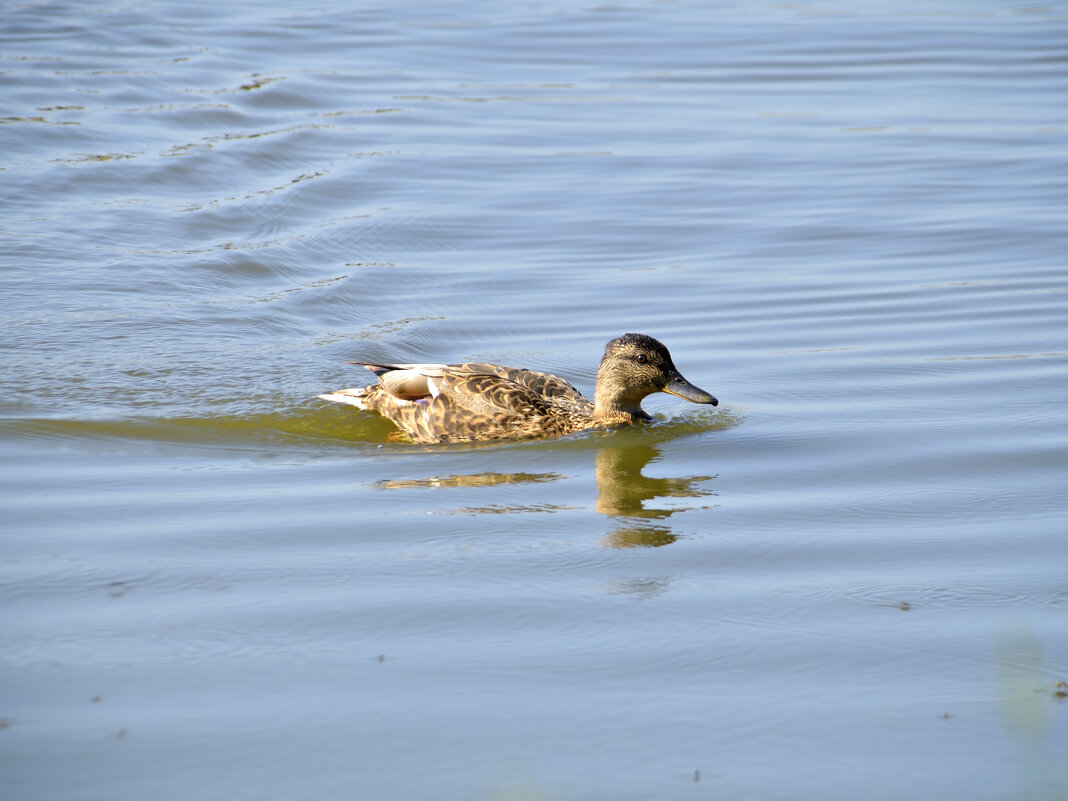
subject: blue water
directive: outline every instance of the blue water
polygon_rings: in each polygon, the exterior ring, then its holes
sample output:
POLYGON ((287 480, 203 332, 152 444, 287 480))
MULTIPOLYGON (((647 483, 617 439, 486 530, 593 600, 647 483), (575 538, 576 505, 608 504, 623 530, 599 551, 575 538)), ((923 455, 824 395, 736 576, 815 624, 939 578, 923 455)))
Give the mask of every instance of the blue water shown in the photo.
POLYGON ((1063 3, 752 3, 279 5, 160 2, 123 6, 63 2, 8 4, 0 12, 0 312, 4 369, 0 373, 0 774, 9 793, 31 799, 651 799, 1067 799, 1068 555, 1067 330, 1068 12, 1063 3), (658 421, 643 429, 493 446, 417 446, 396 442, 386 421, 315 397, 370 378, 347 361, 493 361, 555 372, 589 393, 605 341, 630 330, 661 338, 688 379, 721 399, 716 410, 660 395, 645 402, 658 421))

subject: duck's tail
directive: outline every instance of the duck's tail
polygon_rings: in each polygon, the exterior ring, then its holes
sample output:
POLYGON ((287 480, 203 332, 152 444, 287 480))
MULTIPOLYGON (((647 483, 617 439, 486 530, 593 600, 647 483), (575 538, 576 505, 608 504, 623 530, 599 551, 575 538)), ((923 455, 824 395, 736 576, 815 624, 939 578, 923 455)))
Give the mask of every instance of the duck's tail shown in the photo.
POLYGON ((318 397, 325 400, 356 406, 361 409, 367 410, 366 399, 366 392, 370 387, 356 388, 344 389, 319 395, 318 397))

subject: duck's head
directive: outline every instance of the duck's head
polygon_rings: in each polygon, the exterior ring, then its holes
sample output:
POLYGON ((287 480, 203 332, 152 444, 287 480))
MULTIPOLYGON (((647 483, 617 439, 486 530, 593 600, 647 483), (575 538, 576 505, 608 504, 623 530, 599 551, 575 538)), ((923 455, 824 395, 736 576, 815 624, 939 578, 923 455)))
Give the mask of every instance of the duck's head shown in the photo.
POLYGON ((612 340, 608 343, 597 373, 595 393, 595 404, 598 415, 610 415, 625 412, 642 419, 648 419, 648 415, 641 409, 641 401, 651 393, 666 392, 695 403, 719 405, 715 397, 693 385, 677 370, 666 347, 656 339, 642 334, 629 333, 612 340))

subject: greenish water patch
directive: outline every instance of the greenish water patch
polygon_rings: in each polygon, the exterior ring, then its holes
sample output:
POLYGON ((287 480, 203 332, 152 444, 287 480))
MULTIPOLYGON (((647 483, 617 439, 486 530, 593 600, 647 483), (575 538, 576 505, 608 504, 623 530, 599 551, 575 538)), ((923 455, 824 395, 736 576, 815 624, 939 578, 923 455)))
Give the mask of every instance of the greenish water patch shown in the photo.
POLYGON ((225 447, 318 448, 358 443, 367 445, 387 443, 392 427, 390 423, 374 415, 353 415, 325 409, 291 414, 278 413, 243 416, 228 416, 99 420, 30 419, 3 421, 0 426, 3 436, 18 439, 62 440, 137 441, 207 447, 225 447))

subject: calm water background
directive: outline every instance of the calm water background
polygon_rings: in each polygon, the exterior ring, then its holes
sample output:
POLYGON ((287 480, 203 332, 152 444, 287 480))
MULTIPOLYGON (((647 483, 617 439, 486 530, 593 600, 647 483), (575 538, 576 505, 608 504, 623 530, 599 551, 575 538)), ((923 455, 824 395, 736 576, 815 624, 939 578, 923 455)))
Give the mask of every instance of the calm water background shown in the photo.
POLYGON ((5 2, 0 9, 0 234, 2 238, 0 772, 6 795, 24 799, 994 799, 1068 798, 1068 544, 1068 314, 1068 9, 1063 2, 563 3, 209 3, 168 1, 124 4, 5 2), (646 403, 661 421, 648 429, 490 447, 421 447, 390 442, 388 423, 314 398, 365 378, 345 360, 444 361, 478 358, 554 371, 589 391, 604 341, 630 330, 662 338, 685 376, 722 399, 717 411, 661 396, 646 403))

